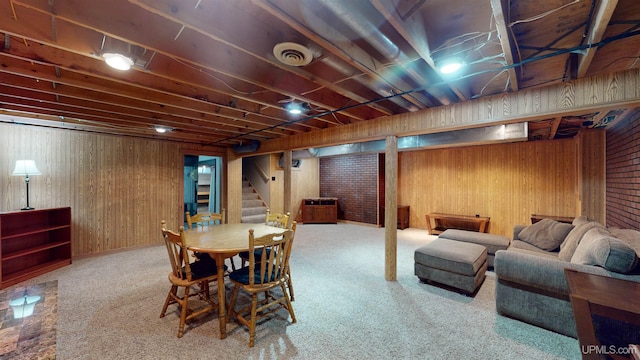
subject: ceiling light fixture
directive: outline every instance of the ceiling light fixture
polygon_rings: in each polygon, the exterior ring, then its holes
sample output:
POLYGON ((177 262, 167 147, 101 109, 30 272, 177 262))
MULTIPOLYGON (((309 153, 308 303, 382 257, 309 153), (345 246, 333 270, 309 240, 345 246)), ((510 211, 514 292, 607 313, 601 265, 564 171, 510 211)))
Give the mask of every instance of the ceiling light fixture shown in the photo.
POLYGON ((299 115, 304 113, 308 111, 309 110, 308 105, 309 104, 305 103, 289 102, 285 107, 288 112, 293 115, 299 115))
POLYGON ((114 69, 123 70, 125 71, 130 69, 134 64, 134 62, 132 58, 119 53, 111 53, 107 52, 102 55, 106 63, 114 69))
POLYGON ((161 133, 161 134, 172 131, 173 129, 168 127, 157 125, 155 125, 154 128, 157 133, 161 133))
POLYGON ((455 73, 458 71, 465 65, 464 62, 459 59, 451 58, 453 59, 448 59, 444 61, 440 64, 439 69, 441 73, 447 75, 455 73))

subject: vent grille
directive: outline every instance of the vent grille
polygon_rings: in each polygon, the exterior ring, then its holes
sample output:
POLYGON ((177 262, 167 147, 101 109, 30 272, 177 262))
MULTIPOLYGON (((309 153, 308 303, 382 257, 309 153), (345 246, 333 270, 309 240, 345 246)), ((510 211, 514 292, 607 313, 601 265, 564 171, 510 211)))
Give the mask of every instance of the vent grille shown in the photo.
POLYGON ((304 66, 308 64, 313 60, 313 56, 310 50, 302 45, 296 43, 287 42, 281 43, 274 45, 273 52, 276 59, 284 64, 291 66, 304 66))

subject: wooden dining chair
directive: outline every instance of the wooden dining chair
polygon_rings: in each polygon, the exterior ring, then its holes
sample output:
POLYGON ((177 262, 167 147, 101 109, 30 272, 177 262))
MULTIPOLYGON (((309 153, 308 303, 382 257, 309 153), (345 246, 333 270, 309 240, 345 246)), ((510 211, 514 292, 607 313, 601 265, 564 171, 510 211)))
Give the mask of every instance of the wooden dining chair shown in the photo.
MULTIPOLYGON (((265 224, 271 226, 282 228, 288 228, 289 224, 290 214, 288 211, 286 214, 278 213, 271 213, 269 208, 266 211, 265 224)), ((242 266, 246 266, 249 256, 249 251, 244 251, 237 254, 241 260, 242 266)), ((255 255, 259 258, 260 254, 255 255)))
MULTIPOLYGON (((212 213, 208 212, 202 213, 197 213, 191 216, 189 212, 185 212, 187 224, 187 229, 191 229, 195 225, 196 229, 199 224, 203 230, 204 226, 212 224, 214 225, 219 224, 224 224, 226 220, 226 210, 223 208, 220 213, 212 213)), ((199 259, 204 256, 205 257, 210 257, 206 254, 195 253, 192 255, 199 259)), ((229 260, 231 266, 235 271, 235 264, 232 256, 229 260)))
POLYGON ((271 213, 270 209, 266 210, 265 224, 271 226, 282 228, 288 228, 289 224, 290 217, 290 211, 285 214, 279 213, 271 213))
POLYGON ((291 228, 292 234, 293 232, 290 242, 287 255, 287 265, 286 272, 287 282, 287 286, 289 291, 289 295, 290 301, 294 301, 295 300, 291 276, 290 271, 290 260, 289 262, 290 257, 293 247, 295 237, 295 233, 297 225, 297 221, 293 221, 291 228))
POLYGON ((193 225, 198 226, 198 223, 201 227, 212 224, 214 225, 218 223, 222 224, 225 223, 226 215, 226 210, 223 208, 220 213, 210 213, 212 212, 197 213, 191 216, 189 211, 185 212, 186 217, 187 227, 189 229, 193 228, 193 225))
POLYGON ((257 320, 263 318, 281 308, 287 309, 293 324, 297 321, 286 289, 289 248, 294 231, 288 230, 281 234, 268 234, 254 239, 253 228, 249 232, 249 265, 233 272, 228 276, 234 286, 232 293, 226 320, 228 323, 233 316, 241 325, 246 326, 249 330, 249 346, 254 347, 257 320), (236 310, 236 302, 240 289, 249 294, 251 298, 251 303, 236 310), (255 254, 257 249, 262 249, 259 259, 255 254), (264 294, 264 299, 257 301, 260 293, 264 294), (279 287, 280 291, 271 291, 279 287))
POLYGON ((177 303, 180 309, 180 317, 178 333, 178 338, 182 337, 184 332, 185 322, 203 314, 216 311, 219 306, 210 298, 209 283, 213 281, 217 281, 217 269, 215 260, 210 257, 201 259, 191 263, 188 258, 184 232, 184 227, 180 227, 179 233, 174 232, 166 228, 166 222, 162 219, 161 224, 162 237, 163 236, 168 253, 171 266, 171 271, 168 276, 171 286, 160 315, 160 319, 165 316, 168 306, 171 304, 177 303), (193 296, 199 296, 207 305, 194 310, 189 308, 189 298, 193 296), (192 293, 192 286, 197 286, 197 290, 192 293), (181 296, 179 289, 183 289, 181 296))

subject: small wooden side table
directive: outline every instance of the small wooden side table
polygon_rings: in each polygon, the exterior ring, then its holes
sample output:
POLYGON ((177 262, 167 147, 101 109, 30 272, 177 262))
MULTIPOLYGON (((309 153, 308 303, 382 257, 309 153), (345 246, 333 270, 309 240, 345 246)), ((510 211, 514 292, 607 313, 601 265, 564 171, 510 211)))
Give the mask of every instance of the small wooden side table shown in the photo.
POLYGON ((426 221, 427 229, 430 235, 438 235, 448 229, 457 229, 480 232, 482 233, 486 232, 490 218, 486 217, 462 215, 438 213, 431 213, 426 215, 426 221))
POLYGON ((628 344, 626 349, 616 349, 601 346, 596 337, 591 314, 626 322, 640 326, 640 303, 636 300, 640 298, 640 283, 597 275, 589 274, 565 268, 564 272, 570 289, 570 299, 574 315, 580 347, 583 359, 599 359, 608 356, 614 359, 629 359, 629 356, 636 356, 640 354, 630 354, 633 350, 632 344, 628 344))

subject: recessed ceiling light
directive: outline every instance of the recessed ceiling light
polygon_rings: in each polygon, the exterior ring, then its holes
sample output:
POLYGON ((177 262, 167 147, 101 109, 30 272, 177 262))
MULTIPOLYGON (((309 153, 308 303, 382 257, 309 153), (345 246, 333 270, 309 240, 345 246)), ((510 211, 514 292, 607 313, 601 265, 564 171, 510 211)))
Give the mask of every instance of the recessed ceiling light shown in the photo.
POLYGON ((164 133, 172 131, 173 129, 168 127, 157 125, 155 125, 154 128, 157 133, 164 133))
POLYGON ((290 114, 295 115, 299 115, 307 111, 308 109, 308 103, 303 103, 291 102, 286 105, 286 109, 290 114))
POLYGON ((124 55, 117 53, 103 53, 103 57, 106 63, 113 68, 120 70, 128 70, 134 65, 133 59, 124 55))
POLYGON ((446 75, 451 74, 452 74, 458 71, 464 66, 464 62, 458 59, 448 59, 441 63, 439 68, 441 73, 446 75))

